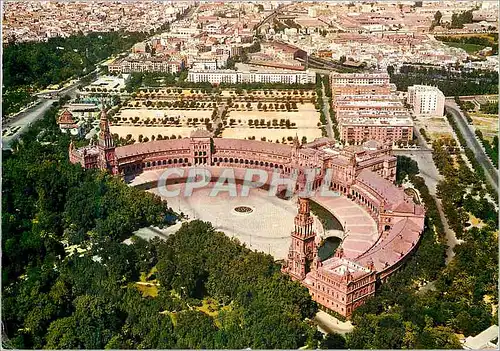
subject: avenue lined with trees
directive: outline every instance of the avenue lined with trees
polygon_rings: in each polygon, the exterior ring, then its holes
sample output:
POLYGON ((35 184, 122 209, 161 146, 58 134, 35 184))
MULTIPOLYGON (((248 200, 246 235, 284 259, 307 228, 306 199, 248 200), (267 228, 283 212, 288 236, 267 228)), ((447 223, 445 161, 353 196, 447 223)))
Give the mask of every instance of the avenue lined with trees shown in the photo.
POLYGON ((65 38, 59 37, 50 38, 45 42, 33 42, 13 43, 3 46, 3 97, 2 107, 4 116, 15 112, 33 99, 31 94, 52 84, 59 84, 71 78, 77 78, 93 71, 97 63, 111 56, 127 50, 135 43, 146 38, 146 33, 107 32, 109 33, 90 33, 86 35, 82 33, 65 38))
POLYGON ((391 83, 396 84, 398 91, 407 91, 408 86, 425 83, 425 84, 436 86, 442 91, 445 96, 462 96, 492 94, 498 94, 498 73, 494 71, 479 70, 467 71, 453 71, 444 67, 428 67, 407 65, 403 65, 397 72, 393 66, 388 66, 388 72, 391 78, 391 83))

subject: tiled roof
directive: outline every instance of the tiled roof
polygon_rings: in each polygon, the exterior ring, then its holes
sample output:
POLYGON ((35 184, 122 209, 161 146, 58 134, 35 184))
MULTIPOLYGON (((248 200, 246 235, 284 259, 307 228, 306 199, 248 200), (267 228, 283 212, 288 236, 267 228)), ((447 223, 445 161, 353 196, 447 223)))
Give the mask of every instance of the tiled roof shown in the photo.
POLYGON ((367 264, 369 260, 373 260, 375 267, 379 272, 384 270, 398 262, 402 257, 408 254, 417 243, 421 232, 424 226, 424 216, 420 217, 401 217, 397 218, 398 222, 394 224, 388 234, 380 239, 378 243, 356 260, 362 264, 367 264))
POLYGON ((216 138, 214 140, 216 151, 217 149, 226 150, 242 150, 266 153, 271 154, 275 154, 280 155, 286 157, 291 157, 291 153, 292 147, 288 145, 281 144, 261 141, 251 140, 230 139, 224 138, 216 138))
POLYGON ((172 150, 185 149, 189 149, 189 139, 187 138, 180 139, 160 140, 143 143, 139 143, 118 147, 116 149, 116 155, 118 159, 136 155, 166 151, 172 150))
POLYGON ((393 210, 396 208, 400 207, 401 203, 406 202, 408 197, 404 194, 403 190, 399 188, 391 182, 379 176, 373 172, 367 169, 363 169, 357 177, 357 180, 368 186, 385 199, 387 204, 385 209, 393 210))
POLYGON ((60 124, 73 124, 75 123, 72 113, 68 110, 67 109, 63 111, 59 117, 58 122, 60 124))

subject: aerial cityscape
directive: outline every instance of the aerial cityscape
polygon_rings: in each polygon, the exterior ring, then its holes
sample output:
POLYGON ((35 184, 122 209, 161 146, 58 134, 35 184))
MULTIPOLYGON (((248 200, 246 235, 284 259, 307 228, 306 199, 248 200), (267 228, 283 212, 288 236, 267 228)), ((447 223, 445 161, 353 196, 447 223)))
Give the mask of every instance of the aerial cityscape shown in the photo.
POLYGON ((2 7, 2 347, 9 349, 499 349, 498 294, 498 122, 498 1, 200 1, 152 0, 78 1, 3 1, 2 7))

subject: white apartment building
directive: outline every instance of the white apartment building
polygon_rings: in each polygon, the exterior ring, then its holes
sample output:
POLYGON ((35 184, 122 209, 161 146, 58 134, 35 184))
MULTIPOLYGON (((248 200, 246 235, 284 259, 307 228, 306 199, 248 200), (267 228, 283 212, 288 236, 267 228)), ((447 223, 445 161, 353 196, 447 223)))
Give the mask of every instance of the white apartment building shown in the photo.
POLYGON ((353 74, 349 73, 330 73, 330 81, 333 86, 338 85, 390 85, 390 77, 388 73, 357 73, 353 74))
POLYGON ((198 60, 193 62, 192 68, 195 70, 216 70, 218 67, 217 60, 215 59, 211 60, 198 60))
POLYGON ((238 83, 238 79, 237 72, 233 70, 190 70, 188 74, 187 81, 197 83, 204 82, 208 82, 212 84, 216 84, 225 83, 234 84, 238 83))
POLYGON ((445 97, 443 93, 436 87, 423 85, 415 85, 408 88, 407 102, 412 106, 414 114, 420 116, 444 116, 444 111, 445 97))
POLYGON ((273 83, 296 84, 302 84, 315 83, 316 77, 315 73, 308 70, 306 71, 259 71, 247 70, 243 71, 227 70, 190 70, 188 74, 188 81, 193 82, 209 82, 212 84, 229 83, 233 84, 240 83, 273 83))

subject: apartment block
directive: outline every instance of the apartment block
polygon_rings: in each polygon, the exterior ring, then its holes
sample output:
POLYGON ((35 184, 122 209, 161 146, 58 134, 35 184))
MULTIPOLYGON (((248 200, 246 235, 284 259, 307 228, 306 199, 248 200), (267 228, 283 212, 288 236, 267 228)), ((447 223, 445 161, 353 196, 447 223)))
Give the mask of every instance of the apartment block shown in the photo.
POLYGON ((381 142, 390 142, 394 144, 401 142, 410 142, 413 138, 413 121, 407 108, 395 93, 395 88, 390 82, 390 76, 385 73, 358 73, 354 74, 332 73, 330 77, 332 92, 332 105, 336 118, 340 135, 342 141, 348 144, 360 145, 369 140, 375 140, 381 142))
POLYGON ((229 83, 233 84, 240 83, 272 83, 295 84, 302 84, 315 83, 316 76, 314 72, 306 71, 295 71, 273 70, 268 71, 264 70, 197 70, 189 70, 187 81, 198 83, 199 82, 208 82, 212 84, 229 83))
POLYGON ((414 114, 418 116, 444 116, 444 111, 445 97, 443 93, 436 87, 432 86, 420 85, 415 85, 408 88, 408 93, 407 102, 412 106, 414 114))

